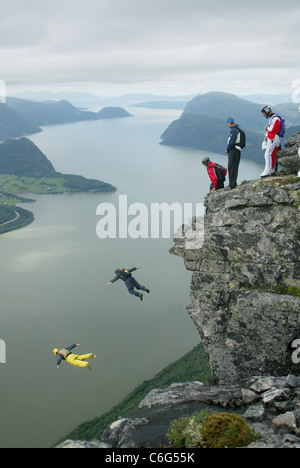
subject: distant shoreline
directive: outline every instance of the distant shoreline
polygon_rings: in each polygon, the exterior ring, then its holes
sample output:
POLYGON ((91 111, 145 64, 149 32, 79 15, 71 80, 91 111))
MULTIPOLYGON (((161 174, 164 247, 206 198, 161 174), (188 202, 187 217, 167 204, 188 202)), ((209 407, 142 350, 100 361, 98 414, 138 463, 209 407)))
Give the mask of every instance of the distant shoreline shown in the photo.
POLYGON ((0 174, 0 235, 9 232, 23 228, 34 222, 34 214, 30 211, 15 205, 22 203, 34 203, 34 199, 25 198, 18 195, 21 193, 33 195, 65 195, 77 194, 114 193, 117 189, 110 184, 95 180, 85 178, 80 176, 67 175, 56 173, 51 177, 34 177, 0 174))
MULTIPOLYGON (((33 222, 34 222, 34 215, 31 211, 23 209, 24 208, 18 207, 13 207, 14 212, 18 214, 18 216, 13 219, 0 224, 0 235, 3 234, 17 230, 25 227, 29 225, 33 222)), ((1 207, 4 208, 6 207, 1 207)))

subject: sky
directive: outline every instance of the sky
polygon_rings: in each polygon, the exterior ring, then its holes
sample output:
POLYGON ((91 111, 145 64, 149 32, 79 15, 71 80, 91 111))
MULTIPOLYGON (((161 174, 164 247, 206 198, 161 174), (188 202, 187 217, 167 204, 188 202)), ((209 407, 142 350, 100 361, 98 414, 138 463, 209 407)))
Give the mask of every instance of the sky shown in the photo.
POLYGON ((229 0, 46 0, 0 0, 0 80, 5 86, 8 94, 25 90, 37 91, 42 90, 74 90, 91 92, 100 95, 119 95, 129 93, 149 93, 171 95, 189 95, 211 91, 233 92, 241 95, 263 93, 291 93, 300 80, 300 0, 272 0, 265 2, 254 0, 241 2, 229 0))

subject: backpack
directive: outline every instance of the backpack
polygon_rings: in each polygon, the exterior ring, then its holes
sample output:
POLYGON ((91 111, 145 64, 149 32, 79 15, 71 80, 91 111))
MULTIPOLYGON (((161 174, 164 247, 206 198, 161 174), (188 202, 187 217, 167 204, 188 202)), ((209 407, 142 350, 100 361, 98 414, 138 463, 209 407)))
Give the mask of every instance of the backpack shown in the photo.
POLYGON ((121 277, 124 281, 133 275, 129 272, 128 271, 127 269, 122 269, 120 273, 121 273, 121 277))
POLYGON ((278 133, 279 137, 284 137, 286 130, 286 123, 284 119, 279 115, 278 114, 274 114, 273 118, 274 117, 276 117, 280 119, 280 129, 278 133))
POLYGON ((235 145, 242 149, 245 148, 246 144, 246 136, 245 132, 241 129, 240 130, 237 139, 237 140, 235 145))
POLYGON ((221 182, 225 182, 226 177, 225 176, 224 170, 225 170, 227 174, 227 170, 222 166, 216 163, 217 164, 213 166, 211 165, 206 167, 209 168, 213 168, 215 171, 216 176, 218 181, 221 182))

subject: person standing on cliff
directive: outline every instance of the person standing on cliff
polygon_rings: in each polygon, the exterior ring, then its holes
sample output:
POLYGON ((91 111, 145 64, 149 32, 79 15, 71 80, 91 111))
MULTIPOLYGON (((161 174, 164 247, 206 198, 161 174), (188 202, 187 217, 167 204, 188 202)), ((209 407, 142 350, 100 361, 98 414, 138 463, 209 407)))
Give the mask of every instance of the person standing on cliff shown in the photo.
POLYGON ((260 177, 263 178, 274 176, 276 171, 277 153, 280 147, 280 138, 278 133, 280 132, 281 122, 279 116, 274 114, 269 106, 265 106, 261 111, 264 117, 269 120, 269 125, 264 128, 267 133, 265 137, 266 146, 265 151, 265 168, 263 172, 260 177))
POLYGON ((65 348, 60 349, 56 348, 53 351, 54 355, 58 356, 57 357, 57 367, 58 369, 60 365, 62 360, 64 360, 70 364, 71 364, 77 367, 86 368, 91 369, 90 363, 85 360, 87 359, 96 358, 96 355, 92 353, 80 356, 72 353, 72 349, 81 345, 77 344, 73 344, 65 348))
POLYGON ((210 192, 211 193, 217 190, 222 189, 224 188, 224 184, 227 173, 227 169, 222 166, 216 163, 211 162, 209 158, 207 157, 202 160, 202 163, 207 169, 208 174, 211 181, 210 192))
POLYGON ((139 284, 136 279, 132 276, 132 272, 135 271, 141 267, 134 267, 128 270, 126 269, 116 269, 115 272, 116 276, 106 285, 110 285, 120 279, 124 281, 129 293, 136 296, 140 298, 141 302, 143 299, 143 295, 134 289, 146 291, 148 293, 150 293, 150 290, 139 284))
POLYGON ((231 190, 237 187, 237 183, 238 173, 241 155, 241 152, 245 145, 245 134, 241 130, 232 117, 230 117, 225 121, 230 130, 226 152, 228 153, 228 162, 229 184, 225 190, 231 190))

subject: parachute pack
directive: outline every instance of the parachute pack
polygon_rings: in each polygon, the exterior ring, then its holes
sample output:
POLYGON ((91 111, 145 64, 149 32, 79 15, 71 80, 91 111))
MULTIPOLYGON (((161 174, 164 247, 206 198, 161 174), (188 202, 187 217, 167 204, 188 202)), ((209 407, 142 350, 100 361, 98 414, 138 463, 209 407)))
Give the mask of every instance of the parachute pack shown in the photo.
POLYGON ((223 166, 216 163, 216 165, 210 165, 206 167, 209 168, 213 168, 215 171, 216 176, 219 182, 225 182, 226 177, 225 176, 226 167, 225 169, 223 166))
POLYGON ((238 134, 235 146, 239 147, 241 149, 245 148, 246 144, 246 136, 245 132, 241 129, 240 128, 239 134, 238 134))
POLYGON ((273 118, 274 117, 275 117, 279 118, 280 122, 280 129, 278 133, 279 137, 283 138, 286 132, 286 123, 284 119, 279 115, 278 114, 274 114, 273 118))
POLYGON ((132 276, 132 274, 126 269, 122 269, 121 272, 121 276, 123 280, 125 280, 132 276))

